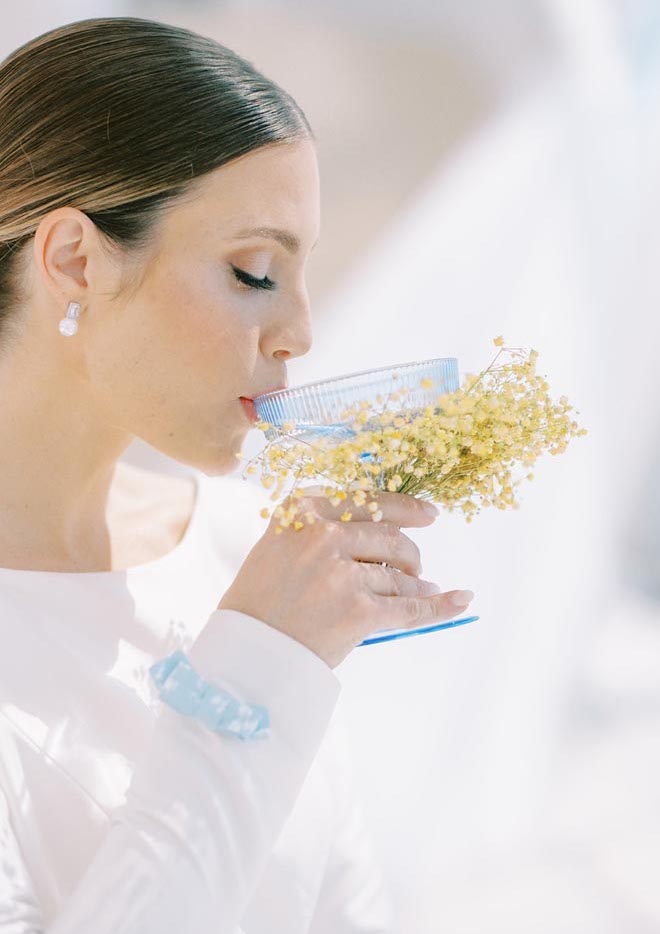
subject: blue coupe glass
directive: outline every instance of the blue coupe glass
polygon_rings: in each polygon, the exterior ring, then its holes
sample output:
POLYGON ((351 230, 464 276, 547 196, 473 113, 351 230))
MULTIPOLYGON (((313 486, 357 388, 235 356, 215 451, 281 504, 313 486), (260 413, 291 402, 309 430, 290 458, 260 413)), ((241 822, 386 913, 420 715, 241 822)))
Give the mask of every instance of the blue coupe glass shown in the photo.
MULTIPOLYGON (((373 410, 386 408, 392 393, 405 389, 404 401, 397 401, 397 408, 412 412, 437 403, 439 396, 459 389, 458 358, 436 358, 427 360, 376 368, 321 380, 267 393, 255 398, 254 405, 259 418, 270 425, 264 432, 268 441, 280 440, 286 422, 291 423, 286 430, 286 436, 294 442, 301 440, 310 442, 318 438, 344 440, 356 436, 352 426, 357 408, 364 401, 368 402, 373 410)), ((379 630, 358 645, 367 645, 452 628, 477 620, 479 616, 469 616, 449 621, 403 629, 379 630)), ((370 460, 373 456, 365 451, 364 458, 370 460)))

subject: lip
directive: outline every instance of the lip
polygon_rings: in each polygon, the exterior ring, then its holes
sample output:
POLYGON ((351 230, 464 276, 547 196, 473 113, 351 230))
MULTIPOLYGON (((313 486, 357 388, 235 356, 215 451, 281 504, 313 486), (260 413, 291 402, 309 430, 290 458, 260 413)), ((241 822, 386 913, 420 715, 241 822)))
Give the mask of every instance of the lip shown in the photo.
POLYGON ((250 421, 253 423, 259 420, 253 400, 245 397, 240 397, 239 400, 240 401, 244 412, 250 421))
POLYGON ((258 396, 268 393, 285 389, 288 389, 287 384, 279 384, 279 385, 266 389, 260 391, 256 393, 254 397, 245 397, 241 396, 240 399, 245 399, 249 401, 253 401, 258 396))

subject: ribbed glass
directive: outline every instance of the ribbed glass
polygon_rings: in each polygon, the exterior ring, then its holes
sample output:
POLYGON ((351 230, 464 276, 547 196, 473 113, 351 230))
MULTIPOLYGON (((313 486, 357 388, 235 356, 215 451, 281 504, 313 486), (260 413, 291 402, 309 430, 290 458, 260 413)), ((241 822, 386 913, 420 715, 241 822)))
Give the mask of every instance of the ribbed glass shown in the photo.
MULTIPOLYGON (((268 441, 277 439, 285 422, 293 422, 294 428, 286 433, 290 438, 301 438, 307 441, 329 435, 341 440, 356 435, 351 425, 355 421, 356 409, 349 416, 343 413, 364 401, 368 402, 372 411, 380 411, 387 408, 388 395, 405 387, 409 392, 393 404, 409 412, 436 404, 438 397, 459 388, 458 358, 435 358, 424 361, 417 361, 362 371, 317 381, 264 394, 255 398, 254 403, 259 418, 275 427, 265 430, 268 441), (421 387, 422 380, 431 379, 431 386, 425 389, 421 387)), ((401 629, 379 630, 361 642, 360 646, 395 640, 452 628, 477 620, 479 616, 469 616, 445 622, 401 629)))
POLYGON ((388 395, 405 387, 410 391, 400 401, 407 411, 421 409, 436 402, 439 395, 455 391, 459 388, 458 358, 435 358, 429 360, 406 363, 367 370, 321 380, 264 394, 255 398, 254 403, 259 418, 275 427, 265 430, 265 436, 269 441, 277 438, 286 421, 294 422, 295 428, 287 434, 308 440, 322 436, 333 435, 339 440, 355 435, 351 425, 355 418, 355 409, 350 416, 343 415, 348 408, 367 400, 375 411, 387 406, 388 395), (421 381, 429 378, 432 382, 431 388, 422 388, 421 381), (383 403, 376 401, 379 396, 383 397, 383 403))

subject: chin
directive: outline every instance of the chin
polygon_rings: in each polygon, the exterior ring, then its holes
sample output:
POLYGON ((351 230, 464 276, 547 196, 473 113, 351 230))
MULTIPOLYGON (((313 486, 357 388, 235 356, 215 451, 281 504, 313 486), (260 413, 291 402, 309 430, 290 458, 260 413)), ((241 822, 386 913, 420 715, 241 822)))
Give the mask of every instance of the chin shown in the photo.
POLYGON ((209 477, 223 476, 240 472, 245 463, 236 456, 242 453, 240 443, 234 443, 234 446, 227 446, 213 452, 210 458, 204 460, 200 459, 193 465, 209 477))
POLYGON ((227 424, 217 423, 215 427, 215 432, 205 437, 197 436, 195 444, 189 445, 186 452, 178 451, 174 456, 178 461, 200 471, 208 477, 214 477, 237 473, 244 469, 246 462, 242 449, 250 428, 246 421, 242 421, 228 430, 227 424), (243 459, 238 459, 240 454, 243 459))

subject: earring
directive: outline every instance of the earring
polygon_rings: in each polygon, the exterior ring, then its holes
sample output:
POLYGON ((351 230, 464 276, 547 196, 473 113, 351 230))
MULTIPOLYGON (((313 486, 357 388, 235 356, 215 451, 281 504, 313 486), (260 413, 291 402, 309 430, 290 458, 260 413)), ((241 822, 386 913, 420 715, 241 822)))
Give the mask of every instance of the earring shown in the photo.
POLYGON ((66 314, 66 317, 60 320, 58 325, 60 333, 65 336, 72 336, 77 333, 78 327, 77 319, 80 313, 80 304, 71 300, 68 306, 66 314))

